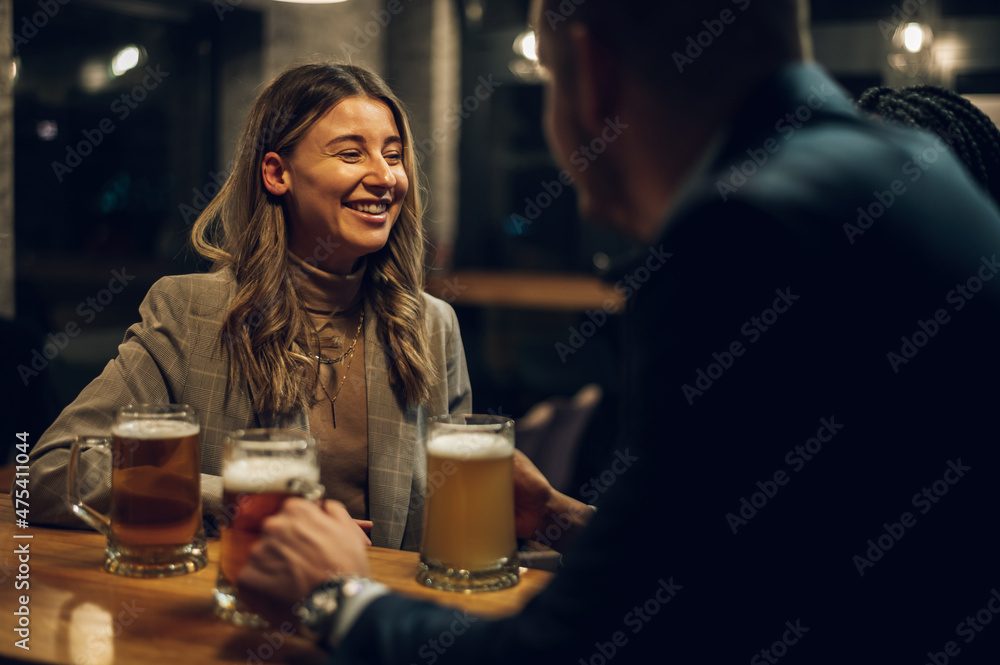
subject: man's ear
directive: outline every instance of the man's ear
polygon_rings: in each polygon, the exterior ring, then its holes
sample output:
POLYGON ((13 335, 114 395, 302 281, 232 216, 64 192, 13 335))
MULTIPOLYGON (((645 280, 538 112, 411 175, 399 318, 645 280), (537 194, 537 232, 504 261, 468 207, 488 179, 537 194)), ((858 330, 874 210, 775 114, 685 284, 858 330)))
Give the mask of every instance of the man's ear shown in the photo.
POLYGON ((577 99, 579 106, 579 117, 585 129, 597 133, 605 126, 606 120, 614 115, 620 101, 622 73, 620 70, 621 62, 618 56, 602 45, 586 27, 578 23, 569 25, 569 37, 573 60, 575 64, 577 99))
POLYGON ((265 188, 272 194, 278 196, 284 195, 290 189, 290 173, 287 168, 287 164, 283 158, 274 151, 267 153, 264 157, 261 168, 263 181, 265 188))

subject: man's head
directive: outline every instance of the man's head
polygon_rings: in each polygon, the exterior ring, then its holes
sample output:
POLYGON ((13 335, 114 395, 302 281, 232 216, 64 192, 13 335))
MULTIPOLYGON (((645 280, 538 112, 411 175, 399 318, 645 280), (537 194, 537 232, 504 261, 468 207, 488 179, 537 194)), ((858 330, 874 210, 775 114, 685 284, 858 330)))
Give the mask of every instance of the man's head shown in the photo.
POLYGON ((538 41, 540 62, 549 73, 545 125, 550 146, 563 167, 569 170, 577 184, 582 214, 640 237, 650 236, 649 226, 665 213, 681 181, 754 84, 782 64, 809 57, 807 0, 703 0, 698 2, 626 0, 534 0, 531 19, 538 41))

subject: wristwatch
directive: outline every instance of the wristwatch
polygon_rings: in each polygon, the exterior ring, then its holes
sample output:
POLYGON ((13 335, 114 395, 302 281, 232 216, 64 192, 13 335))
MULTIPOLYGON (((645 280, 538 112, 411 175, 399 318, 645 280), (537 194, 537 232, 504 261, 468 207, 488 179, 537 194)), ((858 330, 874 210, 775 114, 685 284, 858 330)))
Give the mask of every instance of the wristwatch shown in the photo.
POLYGON ((293 611, 303 625, 320 641, 326 643, 331 639, 338 615, 347 600, 357 595, 375 583, 367 578, 355 575, 336 575, 330 577, 312 590, 293 611))

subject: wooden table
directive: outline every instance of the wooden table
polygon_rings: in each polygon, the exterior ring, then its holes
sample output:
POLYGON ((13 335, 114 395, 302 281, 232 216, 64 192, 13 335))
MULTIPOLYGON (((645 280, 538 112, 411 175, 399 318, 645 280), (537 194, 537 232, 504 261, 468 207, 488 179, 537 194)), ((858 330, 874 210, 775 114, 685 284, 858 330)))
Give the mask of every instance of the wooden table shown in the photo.
MULTIPOLYGON (((9 495, 0 495, 0 662, 45 662, 78 665, 106 665, 110 663, 192 665, 206 663, 316 663, 324 661, 324 654, 304 638, 283 635, 280 630, 239 628, 218 620, 212 613, 212 593, 217 573, 220 550, 218 541, 209 542, 209 565, 197 573, 166 579, 139 580, 111 575, 101 569, 106 538, 94 532, 33 527, 16 528, 9 495), (15 646, 18 617, 12 613, 19 608, 21 595, 28 596, 29 652, 15 646), (19 555, 13 551, 26 543, 29 547, 27 580, 19 570, 19 555), (15 584, 29 582, 30 589, 16 590, 15 584)), ((498 617, 514 613, 547 584, 552 575, 538 570, 522 569, 521 583, 510 589, 493 593, 463 594, 436 591, 420 586, 415 580, 418 554, 373 547, 370 551, 372 577, 405 595, 431 600, 481 616, 498 617)))
POLYGON ((459 271, 444 275, 433 274, 429 277, 426 292, 451 304, 558 311, 581 312, 592 310, 619 313, 624 310, 625 298, 611 286, 596 277, 578 274, 472 271, 459 271))

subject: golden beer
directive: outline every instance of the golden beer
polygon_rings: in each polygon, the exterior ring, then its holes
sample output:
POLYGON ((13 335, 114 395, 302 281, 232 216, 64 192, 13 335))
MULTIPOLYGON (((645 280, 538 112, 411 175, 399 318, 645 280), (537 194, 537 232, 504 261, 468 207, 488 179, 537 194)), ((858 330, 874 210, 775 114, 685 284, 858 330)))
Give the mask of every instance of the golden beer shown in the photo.
POLYGON ((424 524, 419 581, 425 585, 447 590, 478 591, 506 588, 518 581, 514 519, 513 468, 513 435, 507 426, 501 425, 498 432, 437 426, 431 423, 426 446, 428 482, 424 512, 424 524))
POLYGON ((424 517, 424 555, 449 567, 471 571, 483 570, 496 567, 501 560, 510 557, 516 546, 514 530, 513 465, 511 452, 501 447, 489 446, 478 452, 462 452, 469 442, 462 434, 440 438, 428 445, 428 478, 445 478, 439 486, 429 488, 424 517))

